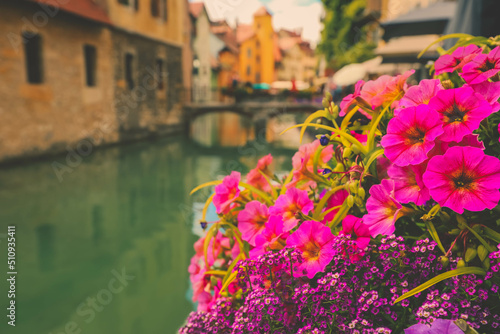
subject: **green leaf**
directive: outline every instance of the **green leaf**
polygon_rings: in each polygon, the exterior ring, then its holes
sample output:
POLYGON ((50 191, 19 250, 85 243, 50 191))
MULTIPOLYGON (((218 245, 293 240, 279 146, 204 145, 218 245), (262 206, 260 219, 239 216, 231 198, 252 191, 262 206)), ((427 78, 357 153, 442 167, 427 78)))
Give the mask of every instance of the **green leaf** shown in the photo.
POLYGON ((338 186, 326 192, 319 202, 315 209, 313 214, 313 218, 314 220, 318 220, 321 214, 321 213, 330 197, 337 192, 342 190, 345 189, 345 186, 338 186))
POLYGON ((357 106, 350 111, 348 113, 344 118, 342 121, 341 126, 341 130, 345 130, 348 127, 349 123, 350 120, 359 109, 359 106, 357 106))
POLYGON ((236 278, 237 276, 237 272, 232 272, 228 277, 223 284, 221 288, 221 291, 225 290, 236 278))
POLYGON ((203 274, 208 275, 215 275, 224 276, 228 273, 226 271, 218 270, 210 270, 212 271, 207 271, 203 274))
POLYGON ((480 241, 489 252, 495 252, 496 250, 496 249, 487 243, 475 230, 471 228, 466 224, 466 228, 480 241))
POLYGON ((367 140, 367 144, 366 145, 368 149, 368 152, 372 150, 374 146, 374 140, 375 136, 378 126, 384 115, 389 109, 392 104, 393 103, 398 99, 403 92, 400 92, 382 111, 374 122, 372 122, 370 130, 368 134, 367 140))
POLYGON ((274 200, 277 199, 278 195, 276 189, 272 184, 271 181, 267 175, 259 169, 258 170, 258 171, 265 179, 269 185, 271 189, 271 193, 274 200))
POLYGON ((240 182, 240 185, 246 189, 256 194, 266 201, 267 204, 269 205, 273 205, 273 202, 269 195, 262 191, 248 184, 240 182))
POLYGON ((303 126, 311 126, 313 127, 325 129, 331 131, 336 134, 337 134, 344 138, 354 145, 356 145, 360 150, 362 152, 366 154, 368 152, 366 148, 354 137, 349 134, 345 133, 345 132, 332 127, 319 124, 309 125, 299 124, 290 127, 286 130, 282 131, 280 135, 290 130, 290 129, 297 128, 303 126))
POLYGON ((207 232, 204 242, 203 248, 205 264, 207 269, 209 267, 208 262, 207 253, 208 255, 208 249, 211 239, 214 237, 218 230, 220 224, 216 223, 214 224, 213 224, 207 232))
POLYGON ((456 38, 473 38, 474 36, 468 34, 460 33, 456 33, 454 34, 450 34, 443 36, 439 38, 435 41, 433 42, 423 50, 420 53, 417 57, 417 58, 421 58, 432 46, 438 43, 447 39, 456 38))
POLYGON ((428 220, 426 220, 425 223, 428 231, 433 240, 438 244, 438 246, 443 253, 444 254, 446 255, 446 252, 441 242, 438 234, 432 221, 428 220))
POLYGON ((206 200, 202 213, 202 221, 205 222, 206 222, 206 216, 210 203, 212 203, 213 198, 215 195, 215 193, 214 193, 206 200))
POLYGON ((463 267, 457 269, 446 272, 435 277, 404 294, 394 301, 394 305, 395 304, 416 294, 423 291, 436 284, 446 279, 457 276, 466 274, 470 274, 487 275, 484 269, 477 267, 463 267))
POLYGON ((372 163, 380 156, 384 154, 384 149, 379 149, 371 154, 370 157, 365 165, 365 171, 368 171, 372 163))
POLYGON ((490 228, 483 226, 484 231, 486 236, 492 240, 498 243, 500 243, 500 234, 490 228))
POLYGON ((287 190, 286 185, 291 182, 291 181, 293 177, 293 170, 292 170, 287 177, 284 182, 282 187, 280 191, 280 195, 284 195, 285 194, 287 190))
POLYGON ((200 185, 193 189, 190 193, 190 195, 194 194, 196 192, 201 189, 209 186, 218 185, 222 183, 221 179, 216 181, 212 181, 204 183, 200 185))
POLYGON ((310 124, 314 119, 323 117, 327 117, 327 111, 325 110, 319 110, 308 116, 304 122, 304 125, 307 125, 305 126, 303 126, 300 131, 299 143, 302 143, 302 140, 306 130, 308 124, 310 124))

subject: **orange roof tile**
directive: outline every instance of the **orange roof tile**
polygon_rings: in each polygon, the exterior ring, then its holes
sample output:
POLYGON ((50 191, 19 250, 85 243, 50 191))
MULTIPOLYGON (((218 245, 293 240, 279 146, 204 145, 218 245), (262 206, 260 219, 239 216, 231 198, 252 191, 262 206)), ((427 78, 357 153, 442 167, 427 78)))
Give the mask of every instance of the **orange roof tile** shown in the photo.
POLYGON ((267 15, 271 16, 271 15, 265 6, 263 6, 259 8, 254 14, 254 16, 267 16, 267 15))
POLYGON ((104 9, 92 0, 63 1, 55 0, 28 0, 30 1, 46 5, 49 5, 75 15, 91 20, 107 24, 111 24, 110 19, 104 9))
POLYGON ((239 44, 247 40, 255 35, 255 32, 252 25, 243 24, 239 24, 237 28, 237 32, 236 35, 237 41, 239 44))

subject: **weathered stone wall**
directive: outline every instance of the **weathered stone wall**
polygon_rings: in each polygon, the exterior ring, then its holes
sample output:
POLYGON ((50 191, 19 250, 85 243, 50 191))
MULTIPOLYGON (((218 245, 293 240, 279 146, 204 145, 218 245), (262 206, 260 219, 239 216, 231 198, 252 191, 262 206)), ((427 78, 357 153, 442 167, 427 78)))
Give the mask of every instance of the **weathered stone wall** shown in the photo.
POLYGON ((97 144, 118 141, 116 116, 113 106, 113 88, 112 65, 110 56, 112 46, 110 30, 100 25, 60 12, 51 18, 37 5, 24 2, 2 2, 0 13, 0 29, 3 33, 0 44, 0 162, 22 156, 34 156, 47 153, 64 151, 68 146, 76 147, 83 139, 93 137, 97 144), (42 42, 43 84, 31 84, 27 81, 25 52, 22 37, 24 30, 40 34, 42 42), (97 48, 97 85, 93 87, 86 87, 83 47, 85 43, 93 45, 97 48))
POLYGON ((120 139, 125 140, 134 139, 153 134, 159 135, 173 131, 180 124, 182 109, 181 105, 182 99, 183 78, 182 59, 182 48, 162 43, 136 35, 132 35, 118 30, 112 31, 115 92, 115 101, 120 139), (133 54, 133 75, 134 86, 132 90, 128 85, 126 75, 125 60, 126 54, 133 54), (158 60, 162 61, 162 74, 159 78, 156 66, 158 60))

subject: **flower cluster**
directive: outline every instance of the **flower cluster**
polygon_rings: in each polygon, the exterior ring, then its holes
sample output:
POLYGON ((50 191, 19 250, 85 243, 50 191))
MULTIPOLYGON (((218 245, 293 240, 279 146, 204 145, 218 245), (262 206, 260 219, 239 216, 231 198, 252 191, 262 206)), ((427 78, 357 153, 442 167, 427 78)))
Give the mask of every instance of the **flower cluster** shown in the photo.
POLYGON ((399 333, 406 329, 406 333, 461 330, 461 324, 493 334, 500 325, 499 311, 500 253, 495 247, 500 243, 500 112, 500 39, 464 39, 434 63, 434 77, 412 86, 406 82, 414 71, 357 83, 353 94, 345 97, 338 108, 328 95, 322 103, 325 108, 308 117, 302 127, 316 126, 325 131, 309 144, 302 145, 292 159, 293 170, 282 178, 274 174, 272 155, 263 156, 246 176, 234 171, 222 180, 208 183, 197 188, 215 185, 214 193, 206 202, 204 215, 211 204, 219 215, 219 221, 207 223, 203 217, 202 226, 207 232, 196 244, 189 271, 198 312, 191 314, 181 333, 399 333), (481 40, 481 47, 470 43, 481 40))

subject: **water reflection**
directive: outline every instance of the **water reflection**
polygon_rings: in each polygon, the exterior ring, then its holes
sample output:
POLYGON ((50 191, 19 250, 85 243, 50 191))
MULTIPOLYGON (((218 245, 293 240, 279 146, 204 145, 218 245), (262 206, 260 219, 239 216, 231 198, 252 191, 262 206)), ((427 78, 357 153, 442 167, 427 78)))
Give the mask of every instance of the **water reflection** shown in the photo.
MULTIPOLYGON (((199 149, 180 138, 171 138, 163 142, 145 143, 96 151, 66 175, 60 183, 51 166, 51 161, 41 161, 33 165, 0 169, 0 234, 5 233, 7 224, 17 225, 18 292, 16 299, 18 316, 16 330, 20 333, 60 334, 77 332, 97 334, 106 333, 138 334, 175 333, 193 306, 185 296, 189 288, 187 268, 196 236, 192 235, 193 203, 203 201, 208 192, 201 192, 190 199, 188 191, 198 184, 228 173, 233 169, 244 171, 256 163, 257 158, 267 153, 268 148, 255 148, 222 153, 216 150, 199 149), (120 291, 116 273, 123 273, 133 279, 122 284, 120 291)), ((276 157, 278 167, 289 168, 290 152, 280 152, 276 157)), ((0 263, 6 264, 5 239, 0 239, 0 263)), ((6 309, 6 299, 3 295, 0 299, 0 308, 6 309)), ((6 280, 1 280, 0 291, 6 291, 6 280)), ((0 333, 6 329, 6 321, 1 321, 0 333)))

